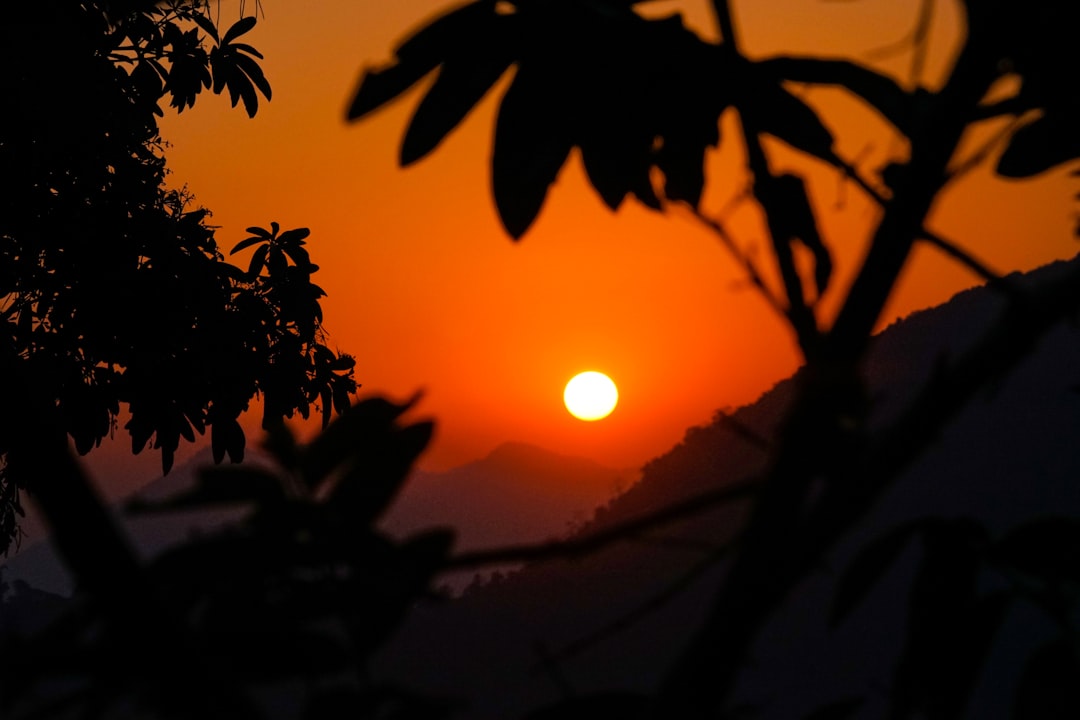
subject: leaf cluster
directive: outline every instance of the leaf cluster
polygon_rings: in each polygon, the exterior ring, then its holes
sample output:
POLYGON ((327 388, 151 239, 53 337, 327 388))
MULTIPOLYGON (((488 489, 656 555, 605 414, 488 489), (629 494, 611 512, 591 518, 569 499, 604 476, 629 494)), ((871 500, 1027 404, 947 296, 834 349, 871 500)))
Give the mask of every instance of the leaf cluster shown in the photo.
POLYGON ((35 718, 79 708, 89 718, 132 706, 155 717, 213 710, 211 716, 225 716, 227 708, 253 706, 227 694, 250 700, 273 686, 301 685, 301 717, 345 716, 363 718, 446 717, 455 704, 370 680, 366 664, 418 600, 432 595, 431 578, 450 552, 453 536, 449 530, 433 530, 396 542, 377 530, 374 523, 391 502, 432 436, 432 422, 400 423, 400 416, 410 407, 372 398, 349 408, 309 445, 299 445, 281 423, 272 427, 267 446, 275 461, 273 466, 221 466, 205 469, 193 487, 158 502, 130 501, 128 513, 160 513, 242 509, 245 515, 235 523, 165 552, 146 570, 159 592, 161 617, 169 617, 214 676, 228 685, 185 688, 183 670, 160 672, 176 649, 161 635, 127 639, 78 602, 47 634, 20 647, 6 647, 4 717, 35 718), (55 688, 48 703, 34 697, 42 688, 55 688))
POLYGON ((1017 683, 1014 717, 1072 716, 1080 711, 1080 697, 1076 692, 1076 681, 1080 674, 1080 650, 1076 611, 1080 604, 1080 521, 1067 515, 1032 518, 994 539, 982 524, 972 519, 921 518, 898 526, 861 548, 839 581, 830 616, 834 625, 844 622, 895 564, 904 550, 917 540, 921 540, 922 554, 910 589, 907 639, 896 669, 892 696, 897 717, 962 717, 996 639, 1010 612, 1022 603, 1037 608, 1058 629, 1055 635, 1032 653, 1017 683))
MULTIPOLYGON (((0 29, 0 91, 6 109, 0 122, 0 164, 6 179, 0 199, 0 341, 7 352, 20 356, 42 394, 53 399, 78 452, 86 453, 115 431, 123 407, 131 414, 126 426, 136 453, 149 444, 161 451, 163 468, 168 472, 181 439, 192 440, 210 426, 216 457, 242 458, 245 440, 237 419, 256 395, 263 398, 266 419, 308 412, 316 402, 325 413, 345 407, 355 386, 351 358, 326 346, 318 300, 324 294, 310 279, 317 268, 294 248, 298 229, 281 234, 296 260, 283 264, 277 254, 268 272, 250 274, 227 262, 219 249, 208 211, 195 206, 189 192, 166 187, 165 145, 157 131, 163 98, 179 111, 191 106, 203 88, 228 93, 252 115, 258 107, 256 89, 269 99, 270 89, 256 61, 258 51, 239 41, 256 23, 245 17, 219 35, 206 2, 191 0, 155 4, 79 3, 51 0, 6 5, 0 29)), ((0 467, 0 551, 14 535, 20 507, 16 488, 33 489, 34 468, 0 467)), ((0 432, 0 458, 6 453, 8 432, 0 432)), ((20 422, 15 408, 3 423, 20 422)))
MULTIPOLYGON (((630 197, 657 211, 680 202, 717 234, 792 329, 807 362, 740 547, 707 618, 661 686, 658 717, 719 717, 757 636, 777 608, 974 392, 996 364, 1003 372, 1018 362, 1026 343, 1075 305, 1077 295, 1048 287, 1043 295, 1020 293, 968 251, 925 228, 931 209, 949 183, 987 157, 1000 177, 1031 177, 1080 157, 1080 103, 1073 89, 1080 67, 1074 41, 1077 13, 1074 4, 1042 0, 1021 8, 996 0, 963 2, 968 26, 943 86, 930 91, 919 74, 934 1, 922 2, 924 23, 912 33, 913 76, 906 85, 855 61, 795 56, 752 58, 743 55, 728 1, 711 1, 721 41, 707 41, 684 26, 679 16, 642 15, 633 0, 474 0, 427 23, 397 46, 388 65, 365 70, 347 113, 350 121, 366 117, 434 74, 403 133, 400 162, 408 166, 434 151, 493 87, 503 84, 491 149, 491 186, 494 203, 508 235, 517 240, 532 226, 569 154, 578 150, 592 188, 611 210, 630 197), (896 423, 882 430, 870 422, 871 407, 859 369, 874 329, 915 245, 928 242, 1008 294, 1011 311, 977 348, 1018 349, 1016 355, 972 355, 922 390, 896 423), (845 291, 832 289, 832 250, 803 177, 774 168, 774 139, 797 151, 806 166, 824 163, 880 207, 855 279, 845 291), (839 88, 880 115, 908 147, 884 168, 864 168, 837 153, 829 127, 797 93, 798 86, 839 88), (745 159, 749 191, 731 201, 754 201, 764 218, 772 252, 766 268, 703 209, 706 153, 723 143, 736 142, 745 159), (973 154, 962 147, 972 127, 990 120, 1004 129, 973 154), (828 289, 838 293, 838 311, 828 327, 816 304, 828 289), (720 138, 723 113, 737 114, 741 136, 720 138), (999 100, 1005 80, 1019 80, 1019 90, 999 100), (799 262, 797 250, 807 250, 814 264, 799 262)), ((1076 540, 1056 520, 994 543, 969 523, 929 522, 919 528, 927 552, 912 591, 912 627, 895 688, 898 716, 958 717, 981 670, 983 658, 1020 587, 985 597, 975 582, 987 568, 1028 577, 1040 606, 1076 608, 1075 596, 1060 598, 1061 582, 1031 572, 1035 556, 1054 556, 1047 538, 1020 552, 1017 547, 1046 531, 1071 548, 1076 540)), ((1062 640, 1039 653, 1021 683, 1018 714, 1044 716, 1036 696, 1064 697, 1077 665, 1075 628, 1069 626, 1062 640)), ((838 614, 849 612, 879 570, 907 541, 902 535, 874 548, 855 577, 841 585, 838 614)), ((844 700, 822 709, 819 717, 850 717, 861 702, 844 700)))
POLYGON ((204 0, 171 0, 165 3, 147 6, 145 10, 119 15, 109 14, 112 27, 108 37, 112 45, 109 58, 119 66, 127 68, 134 83, 146 100, 168 97, 170 106, 180 112, 193 106, 198 95, 207 88, 219 95, 227 89, 233 108, 241 102, 250 118, 257 114, 260 92, 267 101, 272 98, 272 89, 258 62, 264 56, 251 45, 237 40, 254 28, 257 21, 254 16, 242 17, 221 34, 210 15, 208 2, 204 0))
POLYGON ((534 221, 552 184, 573 148, 579 148, 590 181, 606 205, 615 210, 628 195, 658 211, 665 200, 699 205, 705 185, 704 154, 720 143, 719 116, 730 106, 751 114, 763 130, 810 154, 833 162, 832 136, 810 108, 785 87, 771 65, 750 63, 703 39, 685 27, 679 15, 648 19, 636 13, 631 3, 614 0, 583 2, 497 2, 478 0, 436 19, 397 47, 393 64, 365 72, 347 115, 358 120, 398 96, 434 70, 438 76, 417 107, 402 141, 401 163, 408 166, 434 150, 508 69, 515 68, 513 78, 501 101, 493 141, 492 180, 495 203, 508 233, 518 239, 534 221))

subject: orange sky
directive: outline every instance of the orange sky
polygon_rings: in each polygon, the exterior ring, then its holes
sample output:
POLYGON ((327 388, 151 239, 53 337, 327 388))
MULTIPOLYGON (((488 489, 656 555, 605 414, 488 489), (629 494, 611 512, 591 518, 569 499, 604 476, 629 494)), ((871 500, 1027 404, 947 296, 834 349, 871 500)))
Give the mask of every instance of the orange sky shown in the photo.
MULTIPOLYGON (((221 98, 203 97, 195 109, 163 121, 173 184, 186 184, 213 214, 221 245, 228 250, 251 224, 311 227, 311 256, 322 268, 315 279, 329 294, 323 305, 333 344, 357 357, 356 373, 364 391, 402 398, 424 389, 420 412, 438 419, 437 438, 423 465, 442 469, 479 457, 504 440, 520 440, 620 467, 634 467, 670 448, 689 426, 706 422, 718 408, 748 403, 796 368, 799 361, 785 326, 744 283, 742 274, 717 241, 683 212, 654 213, 632 203, 611 214, 588 188, 576 159, 566 167, 535 226, 516 245, 500 230, 489 190, 488 165, 495 104, 503 83, 433 155, 407 171, 396 168, 398 142, 419 95, 417 88, 390 107, 359 123, 345 124, 344 111, 362 68, 389 61, 394 44, 421 20, 454 3, 438 0, 288 2, 261 0, 266 16, 248 37, 263 53, 274 96, 252 121, 221 98), (617 381, 622 399, 613 416, 596 423, 576 421, 562 408, 561 389, 574 372, 601 369, 617 381)), ((930 225, 980 255, 995 270, 1027 269, 1074 254, 1075 186, 1061 169, 1031 183, 1001 182, 975 172, 946 193, 930 225)), ((873 51, 905 38, 918 4, 908 0, 826 3, 819 0, 743 1, 733 5, 747 52, 764 55, 787 49, 867 59, 873 51)), ((863 249, 876 210, 833 173, 801 163, 778 149, 777 167, 797 167, 807 175, 840 270, 836 290, 842 290, 863 249)), ((902 148, 871 113, 833 91, 806 94, 837 133, 840 152, 869 173, 902 148)), ((926 250, 918 253, 884 321, 944 300, 976 279, 926 250)), ((745 181, 736 144, 730 141, 712 161, 707 208, 718 209, 745 181)), ((952 4, 940 3, 930 67, 939 73, 956 38, 958 20, 952 4)), ((751 211, 741 211, 732 221, 744 245, 764 248, 751 211)), ((662 2, 657 11, 687 7, 691 21, 707 28, 706 4, 662 2)), ((873 62, 898 71, 907 67, 909 55, 893 54, 873 62)), ((238 2, 222 3, 223 24, 239 12, 238 2)))

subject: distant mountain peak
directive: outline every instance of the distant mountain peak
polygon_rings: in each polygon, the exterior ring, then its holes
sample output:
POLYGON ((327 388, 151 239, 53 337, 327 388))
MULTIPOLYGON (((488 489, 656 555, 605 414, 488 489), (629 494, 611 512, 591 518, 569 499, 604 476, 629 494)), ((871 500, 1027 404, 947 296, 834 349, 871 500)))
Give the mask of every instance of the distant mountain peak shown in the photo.
POLYGON ((587 468, 598 472, 619 471, 620 469, 606 466, 592 459, 562 453, 521 441, 508 441, 499 445, 483 458, 470 465, 477 465, 518 470, 528 469, 547 470, 557 467, 572 466, 583 469, 587 468))

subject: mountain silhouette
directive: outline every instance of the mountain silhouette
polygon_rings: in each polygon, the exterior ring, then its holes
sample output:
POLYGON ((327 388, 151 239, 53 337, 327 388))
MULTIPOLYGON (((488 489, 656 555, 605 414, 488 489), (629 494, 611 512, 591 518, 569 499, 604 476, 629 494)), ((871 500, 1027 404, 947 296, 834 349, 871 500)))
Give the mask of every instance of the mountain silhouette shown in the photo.
MULTIPOLYGON (((846 623, 833 629, 826 621, 836 581, 860 546, 907 519, 929 516, 978 518, 993 534, 1049 514, 1080 516, 1080 454, 1075 440, 1080 429, 1080 329, 1063 322, 1010 375, 996 379, 941 431, 937 442, 911 464, 895 487, 792 596, 762 634, 736 688, 734 703, 754 708, 754 718, 802 718, 830 702, 858 696, 865 701, 854 718, 884 717, 895 662, 904 644, 908 591, 920 553, 917 545, 907 549, 846 623)), ((741 527, 747 506, 733 502, 572 561, 539 562, 507 575, 496 574, 469 587, 459 599, 417 605, 402 630, 375 659, 372 678, 471 702, 464 720, 512 717, 575 692, 652 690, 700 624, 726 568, 718 551, 741 527)), ((618 495, 629 475, 520 444, 503 445, 482 460, 446 473, 417 473, 382 524, 389 534, 435 525, 460 524, 458 550, 543 539, 568 533, 580 536, 636 518, 706 490, 737 482, 765 467, 768 446, 790 403, 796 377, 779 383, 753 404, 687 431, 681 444, 645 465, 638 482, 618 495)), ((885 423, 907 404, 939 366, 965 351, 995 320, 1005 303, 995 290, 983 287, 960 293, 947 303, 898 321, 876 336, 865 368, 874 425, 885 423)), ((969 705, 968 717, 1007 718, 1022 662, 1053 631, 1042 618, 1019 612, 1010 614, 969 705)), ((124 522, 143 553, 152 553, 192 532, 208 532, 229 518, 162 516, 124 522)), ((149 498, 169 494, 190 481, 199 458, 143 492, 149 498)), ((1018 287, 1045 279, 1078 262, 1080 258, 1008 278, 1018 287)), ((23 596, 36 597, 33 582, 21 583, 13 561, 4 576, 23 596)))
MULTIPOLYGON (((230 508, 210 511, 158 513, 135 515, 123 513, 121 505, 129 498, 122 498, 108 507, 115 520, 123 527, 131 543, 141 557, 148 558, 155 556, 163 550, 194 535, 210 532, 237 517, 242 510, 230 508)), ((47 533, 9 558, 0 566, 11 579, 23 581, 30 587, 69 597, 74 590, 72 578, 51 543, 47 533)), ((161 500, 194 486, 199 470, 213 464, 210 448, 205 448, 192 455, 190 459, 174 467, 168 474, 151 481, 130 496, 149 501, 161 500)), ((249 450, 245 464, 264 464, 270 461, 256 448, 249 450)))
MULTIPOLYGON (((564 537, 591 518, 596 508, 636 481, 637 471, 610 469, 588 459, 565 456, 523 443, 503 443, 484 458, 444 472, 415 471, 380 525, 389 535, 404 535, 435 526, 452 526, 456 533, 455 548, 464 550, 564 537)), ((114 505, 113 512, 142 556, 151 557, 194 534, 207 533, 238 516, 238 510, 154 513, 147 515, 125 515, 114 505)), ((46 537, 11 557, 4 566, 10 577, 55 594, 70 595, 73 589, 71 578, 46 537)), ((194 485, 199 469, 213 464, 209 449, 204 449, 169 473, 147 484, 133 496, 151 502, 165 499, 194 485)), ((472 572, 444 579, 452 588, 461 589, 474 577, 472 572)), ((258 448, 250 449, 245 464, 267 464, 271 461, 258 448)))
POLYGON ((68 600, 65 596, 40 590, 29 585, 25 580, 17 579, 8 584, 5 570, 0 567, 0 637, 11 635, 32 636, 48 625, 67 606, 68 600))
MULTIPOLYGON (((853 697, 863 698, 857 718, 884 717, 895 662, 904 644, 908 591, 920 551, 910 547, 845 624, 831 630, 826 620, 836 581, 859 547, 905 520, 928 516, 977 518, 992 534, 1049 514, 1080 515, 1080 391, 1080 329, 1063 322, 1007 377, 997 378, 945 427, 935 443, 913 463, 892 490, 797 591, 764 632, 738 685, 734 703, 753 707, 759 718, 804 718, 828 703, 853 697)), ((473 701, 467 719, 507 718, 573 693, 651 690, 698 626, 724 573, 723 559, 710 551, 729 541, 744 519, 745 505, 730 504, 572 562, 550 561, 469 590, 459 601, 421 606, 376 663, 382 678, 473 701)), ((581 534, 635 518, 702 491, 738 481, 765 467, 765 449, 791 401, 794 378, 782 381, 753 404, 688 431, 680 445, 645 465, 641 481, 597 513, 581 534)), ((983 286, 957 294, 948 303, 895 322, 876 337, 864 369, 872 406, 871 425, 884 424, 907 404, 940 364, 960 355, 993 323, 1006 304, 998 291, 983 286)), ((1009 718, 1015 685, 1025 659, 1050 633, 1049 623, 1019 611, 1010 614, 968 707, 970 718, 1009 718)), ((1080 258, 1008 277, 1018 287, 1044 280, 1079 262, 1080 258)))
POLYGON ((525 443, 504 443, 480 460, 443 472, 418 471, 413 474, 380 525, 392 535, 404 535, 422 528, 443 525, 456 528, 455 549, 468 550, 510 543, 537 541, 563 536, 590 519, 598 506, 611 500, 637 480, 637 470, 613 470, 588 459, 564 456, 525 443))
MULTIPOLYGON (((417 531, 442 526, 455 529, 455 550, 464 551, 566 537, 590 519, 596 509, 636 482, 639 471, 610 469, 588 459, 560 455, 529 444, 511 442, 500 445, 484 458, 444 472, 414 471, 379 526, 389 534, 401 538, 417 531)), ((516 569, 516 564, 486 568, 481 572, 465 571, 444 576, 439 580, 446 589, 457 592, 492 575, 516 569)))

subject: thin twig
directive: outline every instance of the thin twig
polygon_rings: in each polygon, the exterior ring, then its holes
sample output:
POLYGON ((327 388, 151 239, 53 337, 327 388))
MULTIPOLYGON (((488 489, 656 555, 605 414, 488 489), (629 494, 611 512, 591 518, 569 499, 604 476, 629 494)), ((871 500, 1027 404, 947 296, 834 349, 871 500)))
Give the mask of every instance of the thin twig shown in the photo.
POLYGON ((772 291, 765 282, 763 277, 753 261, 738 246, 734 239, 721 220, 714 219, 706 215, 698 208, 688 205, 682 205, 688 209, 693 218, 715 233, 720 241, 744 271, 753 285, 762 295, 768 304, 779 314, 786 319, 788 315, 788 311, 785 305, 772 291))
POLYGON ((913 48, 913 54, 911 70, 911 82, 916 83, 921 75, 924 68, 931 20, 933 0, 923 0, 915 26, 899 40, 869 51, 866 55, 867 59, 871 60, 889 56, 906 50, 909 45, 913 48))
POLYGON ((971 171, 980 164, 1001 144, 1012 134, 1021 123, 1022 117, 1015 117, 989 139, 977 150, 954 169, 950 171, 948 176, 950 181, 956 180, 971 171))
POLYGON ((993 287, 1018 300, 1022 300, 1022 294, 1017 287, 1006 278, 993 271, 972 255, 959 247, 956 243, 948 240, 924 228, 920 232, 921 239, 953 258, 972 271, 993 287))
MULTIPOLYGON (((920 238, 948 255, 966 267, 985 281, 1008 294, 1019 296, 1017 290, 1004 278, 957 244, 931 231, 925 227, 921 227, 919 233, 920 238)), ((844 163, 838 166, 844 171, 846 177, 852 181, 880 206, 885 207, 889 201, 874 188, 859 174, 854 166, 844 163)), ((957 172, 950 174, 950 180, 957 178, 957 172)), ((989 152, 989 147, 984 147, 980 152, 989 152)))

